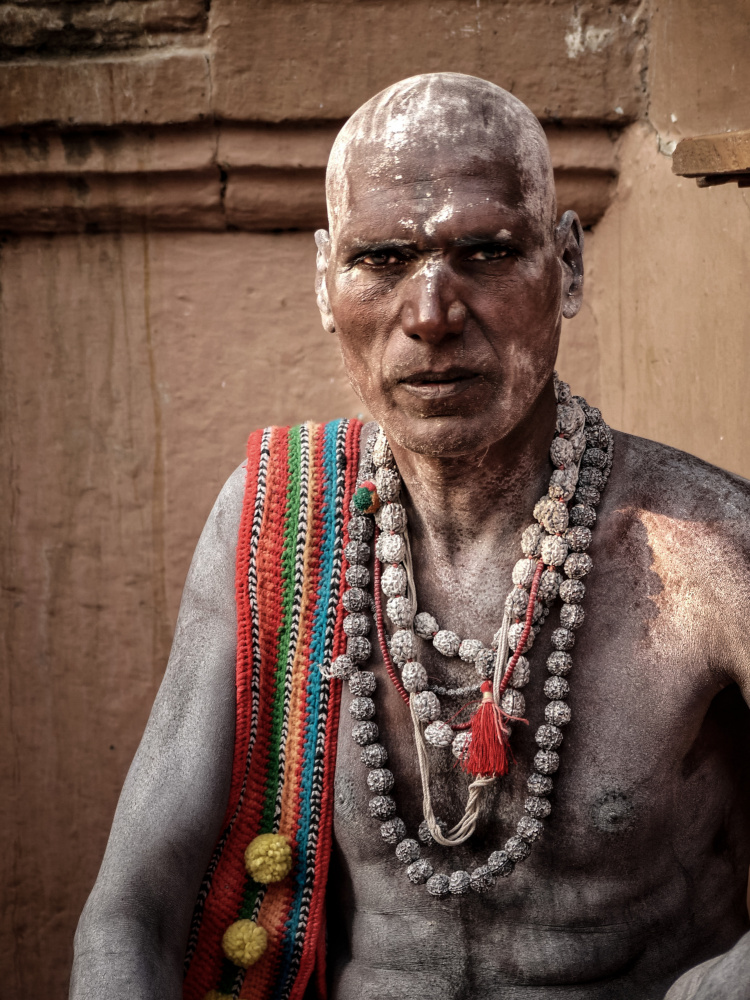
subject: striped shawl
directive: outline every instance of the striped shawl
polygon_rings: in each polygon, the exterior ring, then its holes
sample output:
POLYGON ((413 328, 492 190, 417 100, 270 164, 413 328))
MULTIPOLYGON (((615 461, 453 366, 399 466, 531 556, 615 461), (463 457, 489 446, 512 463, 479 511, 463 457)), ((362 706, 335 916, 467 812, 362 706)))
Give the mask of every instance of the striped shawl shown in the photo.
POLYGON ((236 739, 229 802, 221 833, 199 893, 186 956, 184 1000, 225 997, 253 1000, 299 1000, 312 981, 320 997, 325 994, 325 894, 332 839, 333 784, 341 683, 323 679, 319 667, 344 651, 341 601, 349 503, 355 486, 361 423, 343 420, 322 425, 308 424, 290 428, 272 427, 255 433, 249 438, 245 496, 237 552, 236 598, 238 615, 236 739), (246 872, 243 859, 246 846, 261 833, 282 833, 292 846, 293 867, 289 877, 266 886, 256 883, 246 872), (221 938, 228 925, 246 917, 266 929, 269 945, 260 959, 245 972, 223 956, 221 938))

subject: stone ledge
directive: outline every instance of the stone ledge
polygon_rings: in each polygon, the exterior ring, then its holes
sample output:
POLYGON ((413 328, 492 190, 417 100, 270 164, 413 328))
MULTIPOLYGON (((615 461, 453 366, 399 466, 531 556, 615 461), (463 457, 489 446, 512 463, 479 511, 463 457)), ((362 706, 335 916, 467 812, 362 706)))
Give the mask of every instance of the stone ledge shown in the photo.
POLYGON ((675 174, 695 178, 701 188, 725 183, 736 182, 743 187, 750 186, 750 129, 744 130, 692 137, 681 140, 676 147, 672 159, 672 169, 675 174))
POLYGON ((12 1, 0 3, 0 59, 27 59, 30 54, 37 58, 78 54, 97 55, 112 51, 134 50, 173 44, 175 35, 187 36, 205 33, 208 21, 207 6, 203 0, 112 0, 104 4, 99 0, 78 0, 74 3, 46 2, 32 3, 12 1))
MULTIPOLYGON (((324 178, 327 155, 340 125, 299 127, 252 124, 238 125, 56 131, 43 129, 0 133, 0 229, 17 233, 149 229, 219 230, 233 228, 251 231, 310 229, 326 225, 324 178)), ((605 211, 614 194, 617 173, 613 139, 607 129, 547 128, 560 208, 575 208, 586 227, 594 224, 605 211)))
POLYGON ((37 127, 45 123, 58 123, 63 127, 83 125, 112 126, 201 121, 210 117, 210 74, 207 55, 199 50, 173 48, 167 53, 162 52, 102 59, 64 59, 0 64, 0 128, 12 128, 26 125, 37 127))
POLYGON ((173 229, 218 230, 226 228, 219 181, 215 169, 207 171, 164 172, 159 174, 95 173, 71 175, 42 174, 4 178, 0 195, 0 229, 17 233, 52 233, 173 229))

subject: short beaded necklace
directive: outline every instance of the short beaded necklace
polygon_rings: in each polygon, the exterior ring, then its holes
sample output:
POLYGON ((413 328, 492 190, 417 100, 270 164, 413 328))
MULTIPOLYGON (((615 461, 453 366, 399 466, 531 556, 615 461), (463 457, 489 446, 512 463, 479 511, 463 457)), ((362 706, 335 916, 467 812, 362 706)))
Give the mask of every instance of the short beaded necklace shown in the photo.
POLYGON ((383 840, 393 845, 411 883, 422 884, 436 898, 486 891, 528 856, 551 810, 552 775, 558 770, 563 727, 572 719, 567 700, 575 632, 583 623, 584 578, 594 565, 587 551, 598 504, 612 466, 613 438, 598 409, 590 406, 555 375, 556 429, 549 453, 554 467, 547 494, 534 505, 534 522, 522 533, 522 556, 512 571, 513 588, 506 598, 502 623, 489 650, 477 639, 462 639, 417 607, 405 508, 398 501, 402 484, 386 437, 381 428, 363 456, 349 523, 344 622, 348 650, 331 663, 328 675, 348 680, 351 693, 352 736, 368 769, 369 813, 380 821, 383 840), (375 673, 364 668, 371 655, 369 611, 375 610, 378 638, 388 674, 411 711, 423 790, 424 820, 418 829, 419 842, 453 847, 465 842, 474 832, 484 790, 508 770, 510 723, 522 719, 526 705, 521 690, 531 677, 527 654, 557 597, 561 598, 560 623, 551 636, 554 649, 547 660, 545 721, 535 732, 538 749, 527 785, 529 793, 514 836, 472 872, 435 873, 416 839, 409 837, 392 795, 394 780, 375 720, 375 673), (478 692, 476 684, 452 689, 428 684, 426 669, 418 662, 418 638, 431 642, 439 654, 475 664, 482 699, 469 724, 444 722, 441 698, 456 700, 478 692), (473 777, 463 817, 450 831, 434 814, 431 802, 428 745, 451 748, 473 777), (370 544, 376 535, 374 595, 368 594, 370 544), (387 597, 386 614, 396 630, 389 640, 383 620, 381 592, 387 597))

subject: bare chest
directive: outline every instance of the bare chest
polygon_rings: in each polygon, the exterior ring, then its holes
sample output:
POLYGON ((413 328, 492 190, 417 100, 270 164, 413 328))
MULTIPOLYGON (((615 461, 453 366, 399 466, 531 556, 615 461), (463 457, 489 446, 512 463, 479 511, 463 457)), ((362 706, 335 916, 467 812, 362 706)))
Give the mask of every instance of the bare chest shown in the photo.
MULTIPOLYGON (((750 855, 750 815, 746 809, 727 814, 726 803, 749 797, 747 711, 732 691, 720 695, 706 668, 700 621, 688 633, 653 601, 661 582, 623 562, 600 557, 587 585, 586 620, 577 635, 568 699, 573 716, 565 732, 545 833, 526 860, 484 894, 438 901, 408 880, 392 846, 381 840, 379 819, 370 816, 367 769, 351 736, 350 694, 343 697, 335 795, 336 879, 344 947, 340 997, 348 996, 358 961, 372 962, 372 941, 380 942, 377 958, 392 975, 431 980, 430 968, 448 981, 473 982, 478 995, 512 982, 543 988, 622 975, 632 988, 634 975, 654 978, 654 927, 690 925, 685 948, 705 947, 706 937, 737 933, 743 919, 736 901, 750 855), (724 902, 716 910, 717 886, 724 902)), ((538 726, 544 721, 546 665, 558 612, 555 607, 529 654, 532 676, 524 692, 528 725, 515 725, 512 742, 516 763, 485 795, 475 836, 460 848, 421 847, 436 872, 472 871, 508 840, 524 812, 538 726)), ((423 816, 421 783, 409 713, 376 655, 371 666, 377 678, 376 720, 395 780, 393 795, 409 837, 415 837, 423 816)), ((441 587, 426 587, 426 600, 448 626, 488 642, 497 624, 498 595, 506 593, 509 574, 486 572, 473 600, 441 600, 441 587)), ((436 814, 452 826, 462 815, 470 782, 448 750, 430 750, 431 794, 436 814)), ((460 684, 462 664, 442 662, 431 649, 420 652, 433 676, 460 684)))

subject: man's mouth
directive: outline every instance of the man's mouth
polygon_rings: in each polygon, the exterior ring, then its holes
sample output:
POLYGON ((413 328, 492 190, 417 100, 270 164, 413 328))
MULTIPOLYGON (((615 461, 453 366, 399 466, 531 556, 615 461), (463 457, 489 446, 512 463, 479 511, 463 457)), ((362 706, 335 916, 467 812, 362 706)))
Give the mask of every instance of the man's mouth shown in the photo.
POLYGON ((430 370, 417 372, 401 379, 399 383, 410 393, 424 399, 439 398, 457 394, 465 391, 474 385, 480 380, 481 376, 475 372, 464 368, 450 368, 442 371, 430 370))

